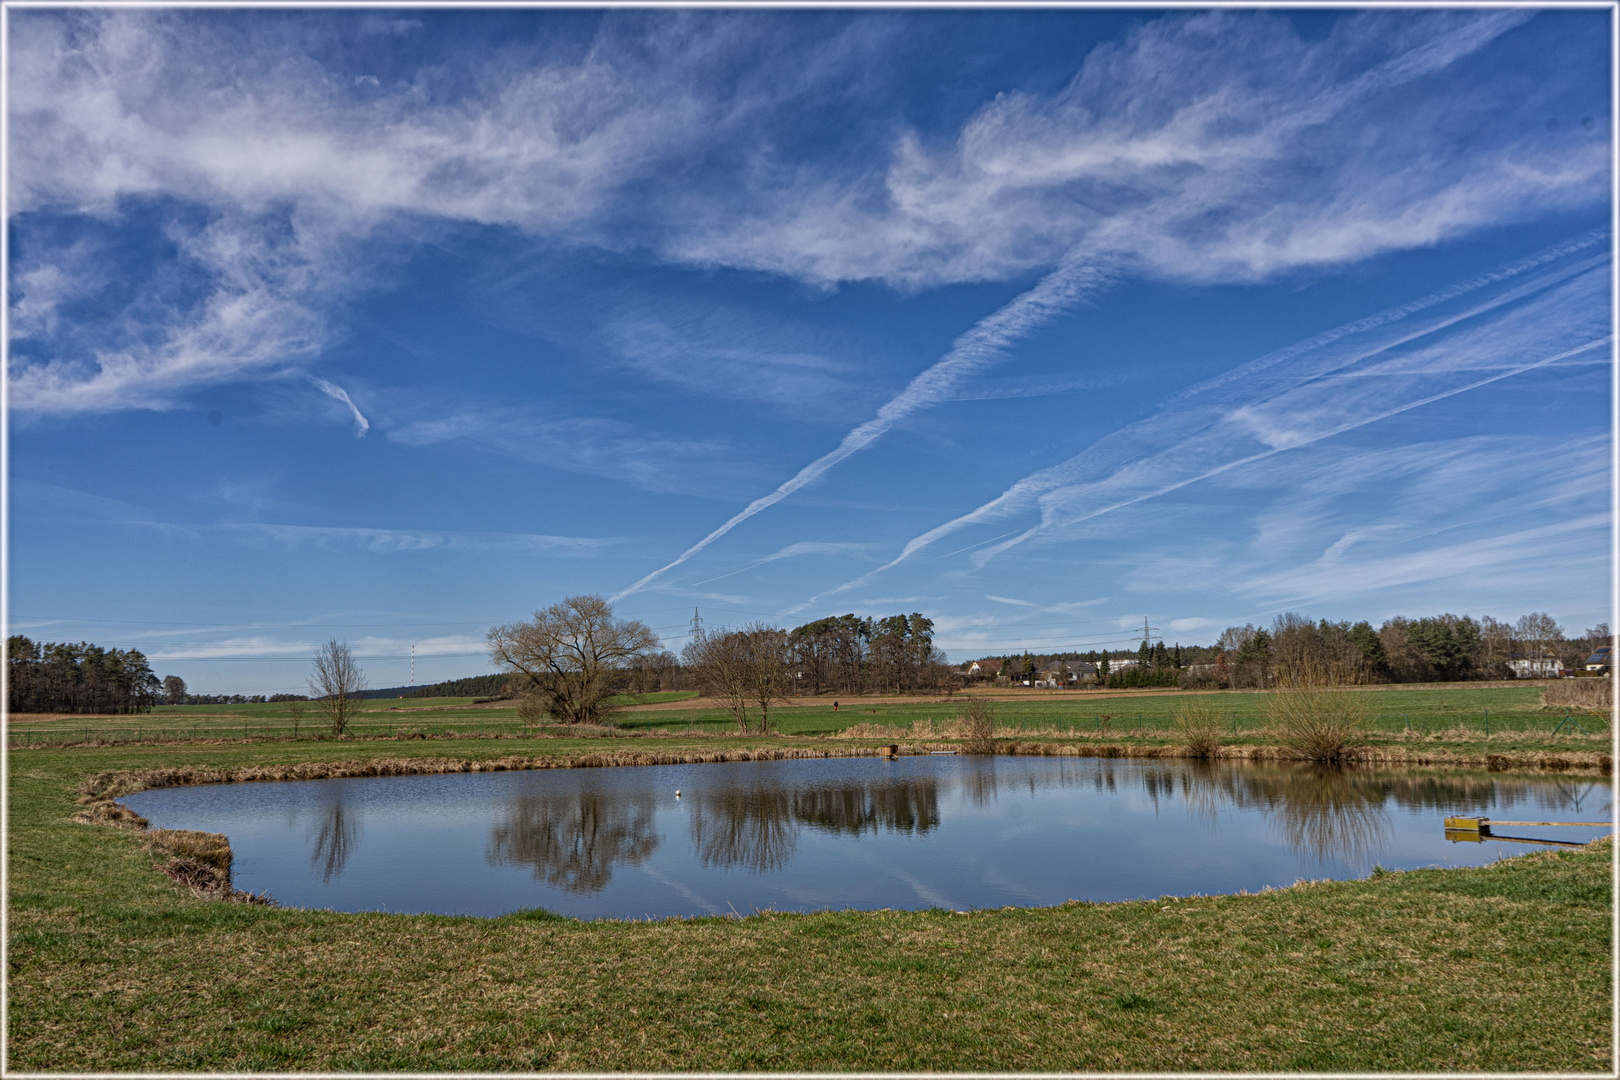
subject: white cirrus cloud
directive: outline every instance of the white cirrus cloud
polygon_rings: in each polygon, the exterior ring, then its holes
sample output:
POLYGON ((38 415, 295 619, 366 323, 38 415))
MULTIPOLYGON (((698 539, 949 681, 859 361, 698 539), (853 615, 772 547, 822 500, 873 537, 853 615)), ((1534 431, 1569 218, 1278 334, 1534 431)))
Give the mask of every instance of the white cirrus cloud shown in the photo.
MULTIPOLYGON (((197 12, 17 11, 10 36, 10 167, 16 330, 29 338, 12 356, 12 406, 30 412, 162 408, 186 387, 308 367, 332 340, 334 309, 388 272, 379 252, 448 225, 477 224, 618 250, 637 247, 673 263, 765 270, 819 285, 875 280, 904 290, 1047 273, 1048 312, 1018 303, 1009 317, 1040 322, 1123 273, 1199 281, 1253 281, 1301 267, 1336 265, 1570 207, 1601 204, 1609 182, 1604 132, 1545 137, 1537 123, 1548 101, 1571 91, 1559 66, 1526 83, 1509 75, 1438 79, 1532 17, 1526 10, 1346 14, 1322 38, 1303 38, 1282 14, 1222 11, 1155 18, 1085 56, 1069 85, 1051 95, 1008 89, 945 134, 894 123, 892 101, 867 101, 875 121, 828 154, 786 165, 781 151, 806 112, 885 84, 861 79, 907 22, 865 13, 811 24, 751 13, 637 13, 606 16, 587 50, 520 61, 452 49, 389 81, 344 67, 345 50, 313 49, 309 35, 258 19, 197 12), (74 257, 33 220, 68 216, 110 230, 133 205, 182 208, 163 223, 176 252, 134 301, 98 315, 96 334, 64 335, 59 318, 74 257), (651 183, 674 174, 705 178, 689 186, 651 183), (871 136, 886 123, 898 132, 884 146, 871 136)), ((960 389, 962 364, 934 367, 830 460, 860 449, 894 420, 960 389)), ((416 31, 410 21, 330 14, 320 26, 377 40, 416 31)), ((103 256, 79 292, 130 279, 103 256)), ((819 377, 789 361, 780 378, 819 377)))
POLYGON ((370 428, 370 423, 351 399, 346 390, 330 381, 314 376, 309 376, 310 383, 323 393, 347 407, 356 425, 356 437, 363 437, 370 428))

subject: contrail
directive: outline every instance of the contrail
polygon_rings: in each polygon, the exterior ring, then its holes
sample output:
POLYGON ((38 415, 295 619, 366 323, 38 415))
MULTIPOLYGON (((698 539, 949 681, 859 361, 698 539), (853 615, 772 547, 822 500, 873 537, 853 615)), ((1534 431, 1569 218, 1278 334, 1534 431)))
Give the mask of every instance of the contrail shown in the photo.
MULTIPOLYGON (((1563 288, 1608 260, 1606 252, 1513 285, 1465 309, 1434 318, 1410 330, 1400 329, 1367 347, 1290 370, 1312 354, 1351 335, 1387 328, 1420 312, 1489 286, 1502 284, 1607 240, 1608 229, 1600 229, 1489 273, 1482 274, 1428 296, 1319 334, 1172 395, 1160 415, 1133 424, 1075 457, 1022 478, 997 497, 910 540, 892 560, 799 605, 861 587, 941 539, 968 526, 1003 518, 1076 481, 1075 470, 1104 451, 1107 443, 1135 438, 1136 446, 1115 448, 1113 472, 1095 487, 1120 479, 1134 467, 1177 451, 1185 453, 1189 436, 1175 434, 1169 445, 1154 445, 1154 436, 1178 419, 1178 409, 1225 388, 1252 386, 1263 372, 1269 379, 1237 400, 1216 398, 1212 408, 1229 419, 1238 410, 1263 402, 1283 384, 1318 381, 1442 330, 1449 329, 1549 288, 1549 280, 1563 288)), ((1308 438, 1248 455, 1240 455, 1206 470, 1104 504, 1070 521, 1086 520, 1153 498, 1290 449, 1524 372, 1566 360, 1606 344, 1610 338, 1603 336, 1531 361, 1506 362, 1487 377, 1412 399, 1315 432, 1308 438)), ((988 559, 1024 541, 1050 524, 1043 512, 1043 522, 1005 541, 1006 533, 960 550, 1005 540, 982 554, 988 559)), ((1368 372, 1387 380, 1390 373, 1368 372)))
POLYGON ((821 477, 835 465, 874 442, 905 417, 952 397, 965 379, 1002 359, 1011 345, 1082 298, 1107 284, 1111 276, 1107 268, 1096 263, 1084 265, 1066 261, 1031 289, 984 318, 957 339, 946 356, 913 378, 903 391, 880 408, 874 417, 850 431, 836 448, 807 465, 772 492, 757 499, 677 557, 609 598, 614 602, 639 591, 731 531, 735 527, 821 477))
POLYGON ((310 383, 327 395, 339 401, 349 408, 356 424, 356 437, 363 437, 369 429, 370 425, 368 420, 360 411, 343 388, 324 379, 314 376, 309 376, 310 383))
MULTIPOLYGON (((1097 291, 1111 280, 1128 245, 1094 245, 1088 256, 1076 247, 1045 279, 961 335, 946 356, 914 378, 904 391, 881 408, 875 417, 850 431, 835 449, 810 463, 774 491, 754 501, 676 558, 609 598, 614 601, 638 592, 734 529, 738 525, 820 478, 830 468, 876 441, 899 420, 950 397, 965 378, 1002 359, 1011 344, 1091 292, 1097 291), (1116 254, 1099 255, 1102 249, 1116 254)), ((1508 10, 1474 20, 1460 30, 1413 47, 1344 84, 1300 103, 1291 113, 1269 126, 1273 135, 1320 124, 1340 110, 1374 92, 1402 85, 1474 52, 1499 35, 1531 17, 1529 13, 1508 10)), ((1134 217, 1152 217, 1152 206, 1134 217)))

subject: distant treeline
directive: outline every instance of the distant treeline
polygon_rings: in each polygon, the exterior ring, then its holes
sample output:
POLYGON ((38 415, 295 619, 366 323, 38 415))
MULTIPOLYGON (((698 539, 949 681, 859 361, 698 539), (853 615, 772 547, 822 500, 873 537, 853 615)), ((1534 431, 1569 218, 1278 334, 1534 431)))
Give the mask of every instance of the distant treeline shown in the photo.
POLYGON ((106 649, 89 643, 37 643, 20 634, 7 639, 7 687, 9 711, 16 713, 43 712, 80 713, 132 713, 148 711, 161 697, 162 686, 139 650, 106 649))
POLYGON ((1144 643, 1135 650, 987 657, 978 662, 989 678, 1007 682, 1033 681, 1043 673, 1084 663, 1095 669, 1095 681, 1109 687, 1159 686, 1260 688, 1316 681, 1368 683, 1457 681, 1555 676, 1563 671, 1582 672, 1589 656, 1612 641, 1608 625, 1600 624, 1572 638, 1546 613, 1531 613, 1514 622, 1449 614, 1418 618, 1395 616, 1376 629, 1368 622, 1316 620, 1291 612, 1278 615, 1269 627, 1235 626, 1225 629, 1214 646, 1201 647, 1144 643))
POLYGON ((441 697, 501 697, 510 696, 506 685, 512 677, 504 673, 495 673, 451 680, 420 687, 397 688, 403 692, 385 691, 370 692, 367 696, 378 697, 411 697, 418 698, 441 697))

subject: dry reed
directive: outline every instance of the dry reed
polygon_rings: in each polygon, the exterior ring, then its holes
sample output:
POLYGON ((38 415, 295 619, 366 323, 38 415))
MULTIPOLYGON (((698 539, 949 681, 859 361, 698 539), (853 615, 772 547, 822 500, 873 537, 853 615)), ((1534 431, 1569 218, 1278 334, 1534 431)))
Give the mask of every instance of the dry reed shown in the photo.
POLYGON ((1612 677, 1606 676, 1599 678, 1580 678, 1559 680, 1546 686, 1541 695, 1543 705, 1554 708, 1574 708, 1587 710, 1607 716, 1612 712, 1614 704, 1614 682, 1612 677))

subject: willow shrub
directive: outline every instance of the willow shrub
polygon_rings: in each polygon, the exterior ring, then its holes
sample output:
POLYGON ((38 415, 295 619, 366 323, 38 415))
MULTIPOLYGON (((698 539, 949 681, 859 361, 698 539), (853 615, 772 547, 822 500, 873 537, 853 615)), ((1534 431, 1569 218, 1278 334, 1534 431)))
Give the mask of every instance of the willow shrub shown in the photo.
POLYGON ((1267 697, 1266 713, 1276 736, 1306 760, 1334 763, 1350 760, 1366 742, 1372 727, 1373 717, 1368 695, 1339 686, 1306 684, 1290 689, 1280 690, 1267 697))
POLYGON ((1221 743, 1222 719, 1211 702, 1202 698, 1193 698, 1180 703, 1176 708, 1173 719, 1174 729, 1182 739, 1183 747, 1188 756, 1196 758, 1209 758, 1217 755, 1221 743))
POLYGON ((974 699, 967 703, 958 717, 958 727, 965 739, 961 746, 962 752, 974 754, 989 754, 994 752, 994 739, 995 715, 990 706, 982 700, 974 699))

